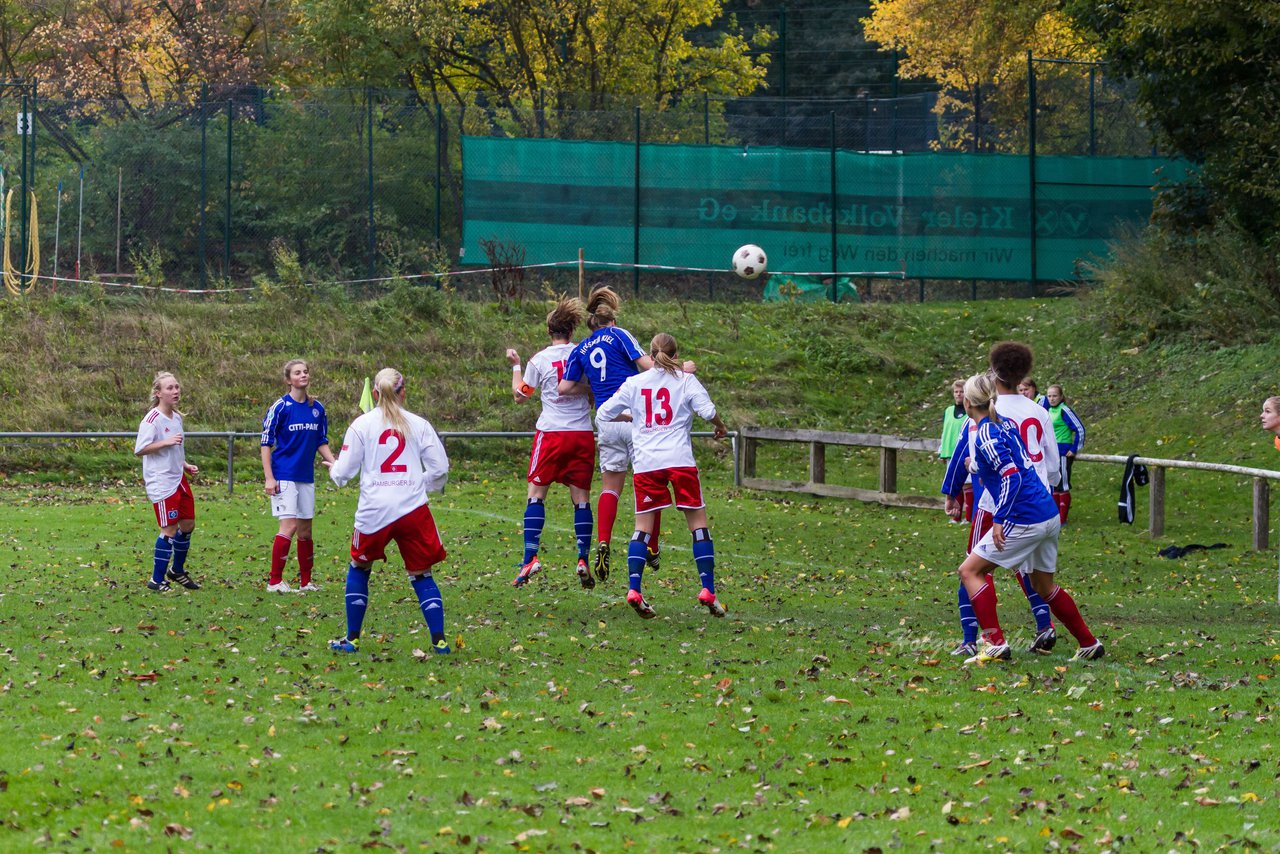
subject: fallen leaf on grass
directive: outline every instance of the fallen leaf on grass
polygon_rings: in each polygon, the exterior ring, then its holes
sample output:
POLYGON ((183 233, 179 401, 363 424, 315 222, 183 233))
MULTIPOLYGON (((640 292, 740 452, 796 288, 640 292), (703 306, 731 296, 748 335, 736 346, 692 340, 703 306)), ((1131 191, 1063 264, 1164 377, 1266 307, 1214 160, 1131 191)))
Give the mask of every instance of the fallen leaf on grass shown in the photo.
POLYGON ((823 699, 823 703, 834 703, 852 705, 851 701, 847 699, 837 697, 833 695, 829 695, 823 699))
POLYGON ((164 831, 165 835, 170 836, 178 836, 184 840, 188 840, 192 838, 194 833, 191 828, 175 823, 165 824, 164 831))

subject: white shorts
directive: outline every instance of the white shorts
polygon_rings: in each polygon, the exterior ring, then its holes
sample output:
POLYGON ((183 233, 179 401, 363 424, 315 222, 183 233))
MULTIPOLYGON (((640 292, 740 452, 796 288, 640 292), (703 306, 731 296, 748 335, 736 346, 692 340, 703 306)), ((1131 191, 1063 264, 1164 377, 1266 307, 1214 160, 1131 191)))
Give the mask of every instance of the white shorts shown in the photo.
POLYGON ((1006 523, 1004 530, 1006 540, 1003 551, 994 547, 992 531, 988 531, 974 549, 974 553, 999 566, 1010 569, 1030 571, 1035 570, 1050 573, 1056 572, 1059 534, 1061 526, 1059 518, 1056 514, 1048 520, 1030 525, 1017 525, 1006 523))
POLYGON ((601 472, 626 472, 630 465, 632 453, 632 424, 628 422, 597 422, 597 444, 601 472))
POLYGON ((278 484, 278 493, 270 498, 273 517, 280 518, 314 519, 315 514, 315 484, 281 480, 278 484))

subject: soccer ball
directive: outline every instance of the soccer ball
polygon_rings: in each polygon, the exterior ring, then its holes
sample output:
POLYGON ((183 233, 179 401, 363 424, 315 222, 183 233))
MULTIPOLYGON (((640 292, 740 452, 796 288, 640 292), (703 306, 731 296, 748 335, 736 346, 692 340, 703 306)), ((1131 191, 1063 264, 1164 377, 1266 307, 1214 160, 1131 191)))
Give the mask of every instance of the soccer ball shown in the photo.
POLYGON ((736 250, 733 256, 732 263, 733 270, 739 277, 749 280, 755 279, 767 269, 767 256, 763 249, 753 244, 747 244, 736 250))

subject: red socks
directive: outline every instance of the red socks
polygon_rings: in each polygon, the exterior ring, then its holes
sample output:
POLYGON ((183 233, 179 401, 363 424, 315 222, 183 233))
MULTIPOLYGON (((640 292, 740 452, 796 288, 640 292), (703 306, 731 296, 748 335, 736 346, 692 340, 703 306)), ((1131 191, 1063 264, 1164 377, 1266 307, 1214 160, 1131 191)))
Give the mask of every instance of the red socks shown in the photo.
POLYGON ((1082 647, 1094 645, 1097 641, 1089 629, 1070 594, 1062 588, 1055 586, 1054 591, 1046 598, 1052 614, 1064 626, 1068 629, 1082 647))
POLYGON ((984 577, 984 584, 976 594, 971 594, 970 598, 974 614, 988 643, 996 645, 1005 643, 1004 635, 998 621, 997 608, 997 599, 994 578, 989 574, 984 577))
POLYGON ((619 497, 618 493, 610 491, 602 491, 599 497, 597 508, 597 520, 598 542, 611 542, 612 532, 618 511, 619 497))
POLYGON ((310 539, 298 539, 298 559, 300 575, 300 586, 305 587, 311 583, 314 560, 314 541, 310 539))
POLYGON ((271 553, 269 584, 279 584, 282 580, 283 572, 288 556, 292 542, 290 538, 277 534, 273 541, 271 553))
POLYGON ((649 538, 648 545, 648 552, 655 554, 659 552, 659 541, 661 529, 661 511, 656 511, 651 514, 653 518, 654 526, 649 538))

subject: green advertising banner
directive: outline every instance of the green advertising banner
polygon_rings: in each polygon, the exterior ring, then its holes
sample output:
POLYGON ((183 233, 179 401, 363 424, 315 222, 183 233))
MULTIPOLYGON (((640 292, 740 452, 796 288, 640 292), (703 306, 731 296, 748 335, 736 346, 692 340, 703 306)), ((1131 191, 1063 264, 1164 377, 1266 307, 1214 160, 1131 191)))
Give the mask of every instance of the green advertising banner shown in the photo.
POLYGON ((1034 193, 1028 156, 951 153, 869 154, 838 151, 833 159, 829 150, 645 144, 637 152, 634 143, 464 137, 464 262, 485 264, 480 241, 490 239, 523 246, 527 263, 575 262, 580 247, 591 262, 631 263, 639 220, 639 263, 682 268, 727 269, 733 249, 747 242, 765 248, 772 272, 864 274, 889 271, 911 277, 959 279, 1028 279, 1034 246, 1038 279, 1075 279, 1080 261, 1106 255, 1107 243, 1123 224, 1143 224, 1150 216, 1156 183, 1183 180, 1186 164, 1161 158, 1036 157, 1034 193), (838 259, 831 261, 833 228, 838 259))

